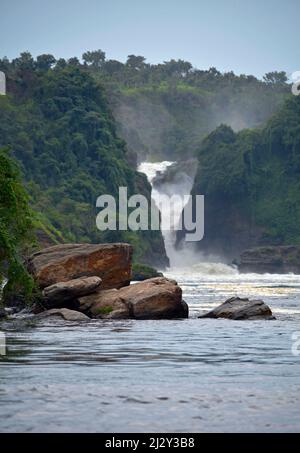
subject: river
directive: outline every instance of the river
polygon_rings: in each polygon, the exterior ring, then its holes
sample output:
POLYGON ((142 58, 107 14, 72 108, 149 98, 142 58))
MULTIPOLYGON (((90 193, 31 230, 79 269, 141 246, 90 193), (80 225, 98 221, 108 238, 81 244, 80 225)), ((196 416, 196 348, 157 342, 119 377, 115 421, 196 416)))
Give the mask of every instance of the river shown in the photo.
POLYGON ((88 325, 48 319, 36 325, 14 321, 1 326, 7 337, 7 355, 0 358, 0 432, 228 432, 283 432, 300 431, 300 357, 292 353, 292 333, 300 331, 300 276, 288 275, 240 275, 230 267, 220 264, 209 263, 187 270, 175 271, 165 275, 176 278, 183 289, 184 298, 189 304, 191 318, 183 320, 137 321, 133 320, 113 321, 92 320, 88 325), (198 319, 198 315, 205 312, 233 295, 263 298, 270 306, 277 319, 273 321, 242 321, 198 319))
MULTIPOLYGON (((300 339, 300 275, 272 275, 240 274, 232 267, 216 262, 202 262, 201 256, 191 247, 175 248, 176 227, 181 211, 175 203, 173 230, 163 232, 166 250, 172 267, 165 275, 176 279, 183 290, 183 297, 189 305, 190 318, 182 320, 137 321, 133 320, 113 321, 94 320, 82 324, 48 319, 35 325, 32 321, 16 319, 1 326, 6 336, 7 354, 0 357, 0 431, 7 432, 300 432, 300 357, 296 341, 298 332, 300 339), (273 321, 244 321, 197 319, 200 315, 236 295, 242 297, 261 298, 270 306, 277 319, 273 321)), ((181 170, 172 181, 169 177, 153 187, 152 197, 157 202, 160 195, 189 194, 193 183, 192 175, 181 170)), ((174 162, 141 163, 140 170, 145 172, 152 184, 158 171, 163 175, 174 162)), ((163 211, 162 220, 170 213, 163 211)))

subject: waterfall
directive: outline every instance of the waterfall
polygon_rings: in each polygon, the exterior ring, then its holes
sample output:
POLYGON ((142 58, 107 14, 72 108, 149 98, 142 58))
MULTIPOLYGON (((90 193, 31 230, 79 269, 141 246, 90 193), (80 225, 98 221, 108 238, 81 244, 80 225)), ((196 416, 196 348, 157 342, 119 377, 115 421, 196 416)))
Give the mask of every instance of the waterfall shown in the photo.
MULTIPOLYGON (((144 162, 139 165, 138 170, 146 175, 152 187, 152 198, 159 209, 160 197, 166 195, 170 197, 173 195, 179 195, 182 199, 184 195, 189 195, 192 188, 197 167, 194 160, 190 160, 185 162, 173 162, 169 161, 155 162, 144 162)), ((165 246, 166 253, 169 259, 171 268, 186 267, 199 262, 199 255, 195 252, 193 243, 184 243, 180 249, 175 247, 176 241, 176 226, 178 226, 181 217, 183 205, 180 200, 176 201, 171 206, 171 210, 165 209, 161 210, 161 228, 165 246), (171 224, 168 223, 171 218, 171 224)))

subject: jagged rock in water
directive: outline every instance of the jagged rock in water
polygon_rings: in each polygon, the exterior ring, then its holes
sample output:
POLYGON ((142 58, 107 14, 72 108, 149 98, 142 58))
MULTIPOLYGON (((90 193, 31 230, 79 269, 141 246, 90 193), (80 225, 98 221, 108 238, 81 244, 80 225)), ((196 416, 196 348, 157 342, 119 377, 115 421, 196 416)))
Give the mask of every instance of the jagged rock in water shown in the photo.
POLYGON ((199 318, 224 318, 236 320, 255 320, 264 319, 266 320, 275 319, 270 308, 261 300, 250 300, 247 298, 232 297, 226 301, 218 307, 208 313, 204 315, 199 316, 199 318))
POLYGON ((257 247, 244 251, 241 255, 239 267, 239 271, 243 273, 287 273, 291 272, 296 273, 300 273, 300 246, 267 246, 263 247, 257 247))
POLYGON ((60 282, 64 282, 81 277, 96 276, 102 278, 102 289, 119 288, 130 284, 131 274, 132 246, 124 243, 116 243, 114 244, 63 244, 47 248, 33 254, 28 261, 28 269, 38 283, 41 289, 60 282))
POLYGON ((90 319, 88 316, 83 313, 65 308, 60 308, 62 309, 51 309, 38 314, 36 317, 37 319, 41 319, 54 316, 62 317, 64 320, 71 321, 89 321, 90 319))
POLYGON ((101 278, 96 276, 91 277, 83 277, 63 282, 56 283, 50 286, 46 287, 43 291, 43 305, 48 308, 61 306, 67 302, 72 301, 76 299, 81 296, 84 296, 90 294, 96 290, 101 284, 101 278))
POLYGON ((101 318, 123 318, 146 319, 160 319, 183 318, 188 317, 188 306, 182 299, 182 292, 176 281, 165 278, 160 277, 151 279, 116 290, 108 290, 106 291, 100 290, 90 295, 79 298, 79 310, 84 312, 92 317, 101 318))

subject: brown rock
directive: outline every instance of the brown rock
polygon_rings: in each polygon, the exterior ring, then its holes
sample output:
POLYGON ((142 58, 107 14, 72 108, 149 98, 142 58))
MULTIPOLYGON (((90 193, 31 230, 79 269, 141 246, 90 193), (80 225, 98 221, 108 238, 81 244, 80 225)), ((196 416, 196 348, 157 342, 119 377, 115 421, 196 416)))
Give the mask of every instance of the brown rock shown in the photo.
POLYGON ((143 319, 184 318, 188 317, 188 306, 182 299, 182 292, 176 281, 165 278, 160 277, 151 279, 122 288, 118 290, 103 291, 99 290, 95 293, 85 297, 79 298, 79 310, 83 311, 96 318, 128 318, 143 319))
POLYGON ((59 309, 51 309, 43 312, 37 315, 37 318, 43 318, 53 316, 58 316, 68 321, 89 321, 90 319, 89 317, 82 313, 77 311, 66 309, 68 308, 63 308, 59 309))
POLYGON ((280 274, 287 273, 300 273, 300 246, 292 245, 287 246, 270 246, 258 247, 246 250, 241 254, 239 267, 239 271, 243 273, 276 273, 280 274))
POLYGON ((43 291, 43 297, 44 295, 43 305, 49 308, 54 307, 61 306, 68 301, 71 301, 81 296, 84 296, 90 294, 96 290, 100 286, 101 282, 101 278, 96 276, 92 277, 83 277, 67 281, 68 282, 59 282, 47 287, 43 291))
POLYGON ((226 301, 218 307, 206 314, 198 317, 201 318, 224 318, 236 320, 250 320, 267 319, 265 320, 275 319, 270 308, 261 300, 250 300, 247 298, 232 297, 226 301))
POLYGON ((64 282, 81 277, 94 276, 99 276, 102 280, 102 289, 117 288, 130 284, 131 274, 132 245, 121 243, 118 244, 66 244, 58 245, 44 249, 32 255, 28 261, 28 269, 42 289, 59 282, 64 282))
POLYGON ((88 314, 94 318, 123 319, 131 318, 130 311, 130 306, 121 298, 119 294, 121 290, 113 289, 109 290, 100 290, 88 296, 81 297, 79 300, 79 305, 78 310, 82 311, 88 314))

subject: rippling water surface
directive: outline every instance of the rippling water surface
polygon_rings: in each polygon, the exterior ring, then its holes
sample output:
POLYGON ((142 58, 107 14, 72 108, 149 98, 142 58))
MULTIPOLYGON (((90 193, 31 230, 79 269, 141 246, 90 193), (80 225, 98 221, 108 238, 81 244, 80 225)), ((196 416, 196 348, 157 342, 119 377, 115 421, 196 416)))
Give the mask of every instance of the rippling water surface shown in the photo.
POLYGON ((0 431, 43 432, 75 431, 86 432, 211 432, 300 431, 300 356, 292 354, 292 333, 300 331, 300 276, 288 275, 239 275, 228 268, 207 265, 205 269, 167 274, 179 282, 190 308, 190 318, 186 320, 163 321, 93 321, 87 324, 77 324, 51 319, 35 325, 17 320, 0 326, 7 336, 7 355, 0 358, 0 431), (278 320, 272 321, 241 321, 197 319, 198 315, 207 311, 234 295, 263 298, 271 307, 278 320))

